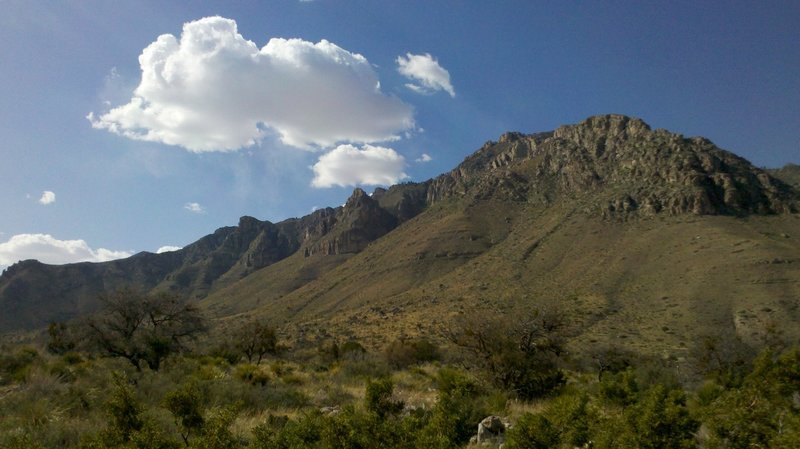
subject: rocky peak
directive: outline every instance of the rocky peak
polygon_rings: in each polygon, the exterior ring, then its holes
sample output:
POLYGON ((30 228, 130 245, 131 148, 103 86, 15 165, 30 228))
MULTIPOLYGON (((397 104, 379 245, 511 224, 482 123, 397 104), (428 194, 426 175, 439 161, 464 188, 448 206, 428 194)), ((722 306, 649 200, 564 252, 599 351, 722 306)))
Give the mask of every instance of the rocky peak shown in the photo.
POLYGON ((387 189, 380 187, 376 187, 378 188, 375 188, 371 196, 371 198, 377 201, 381 201, 379 200, 384 197, 387 192, 387 189))
POLYGON ((250 216, 243 216, 239 218, 238 228, 239 232, 246 233, 259 229, 264 222, 250 216))
POLYGON ((662 130, 654 130, 641 119, 615 114, 593 116, 577 124, 559 127, 556 131, 527 135, 506 132, 497 142, 489 142, 470 156, 454 170, 431 181, 427 194, 428 204, 452 197, 498 198, 546 204, 561 196, 574 198, 584 196, 584 208, 609 216, 652 214, 658 213, 729 214, 735 215, 791 212, 797 210, 797 194, 787 185, 743 159, 717 147, 709 140, 701 137, 685 138, 681 135, 662 130))
POLYGON ((361 188, 356 188, 341 211, 334 228, 318 242, 307 247, 305 251, 306 256, 317 254, 327 255, 356 253, 362 250, 366 245, 395 228, 399 220, 389 212, 381 207, 378 201, 372 198, 361 188))

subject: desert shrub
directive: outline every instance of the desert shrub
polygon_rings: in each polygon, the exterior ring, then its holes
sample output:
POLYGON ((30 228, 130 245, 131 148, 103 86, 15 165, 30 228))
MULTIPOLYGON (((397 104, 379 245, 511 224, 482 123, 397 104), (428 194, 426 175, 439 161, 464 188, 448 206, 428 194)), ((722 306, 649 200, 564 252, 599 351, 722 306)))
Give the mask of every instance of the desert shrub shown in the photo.
POLYGON ((0 353, 0 385, 7 385, 14 382, 24 382, 36 360, 40 358, 38 351, 34 348, 30 347, 22 347, 12 351, 0 353))
MULTIPOLYGON (((282 382, 268 382, 264 383, 247 381, 243 382, 236 378, 235 376, 211 379, 202 379, 194 378, 200 381, 205 395, 204 404, 209 407, 224 407, 239 405, 244 409, 259 413, 266 410, 277 409, 295 409, 307 406, 310 402, 309 397, 300 389, 295 386, 286 384, 282 382)), ((256 376, 267 375, 263 370, 256 376)), ((262 365, 259 370, 265 369, 262 365)))
POLYGON ((397 414, 403 409, 404 402, 393 399, 394 383, 388 378, 384 378, 373 381, 371 380, 367 382, 365 396, 365 404, 366 410, 374 414, 381 420, 397 414))
POLYGON ((245 364, 237 365, 234 371, 234 376, 253 385, 259 385, 264 386, 269 382, 270 378, 269 374, 261 369, 256 365, 250 364, 245 364))
POLYGON ((224 360, 228 365, 233 365, 237 363, 241 360, 243 354, 240 350, 236 348, 235 342, 230 339, 222 339, 220 342, 210 348, 206 354, 210 357, 224 360))
POLYGON ((51 353, 61 355, 74 350, 77 346, 78 338, 75 334, 75 331, 62 322, 50 322, 47 329, 48 337, 47 350, 51 353))
POLYGON ((163 400, 163 406, 172 414, 179 429, 183 441, 188 445, 192 435, 199 433, 203 428, 205 422, 203 414, 205 401, 205 395, 197 381, 190 380, 179 388, 168 393, 163 400))
POLYGON ((542 415, 527 413, 522 415, 515 426, 508 431, 506 446, 509 449, 548 449, 556 447, 559 443, 559 439, 558 432, 549 420, 542 415))
POLYGON ((352 340, 349 340, 340 346, 339 353, 340 351, 340 357, 344 358, 357 359, 361 357, 366 353, 366 349, 362 345, 356 341, 352 340))
POLYGON ((211 411, 202 426, 199 434, 197 438, 193 439, 189 447, 192 449, 233 449, 241 446, 239 439, 234 436, 230 429, 230 425, 236 419, 236 411, 232 408, 222 408, 211 411))
POLYGON ((302 414, 298 419, 281 422, 265 422, 256 427, 253 432, 255 437, 252 446, 257 449, 307 449, 320 447, 324 424, 324 419, 320 413, 316 411, 302 414))
POLYGON ((462 373, 449 369, 441 369, 438 375, 437 382, 439 390, 437 401, 425 426, 419 433, 418 446, 423 447, 440 449, 455 448, 461 446, 469 440, 478 424, 487 415, 487 410, 482 407, 478 399, 479 391, 477 385, 462 373))
POLYGON ((792 447, 791 442, 800 440, 800 430, 798 426, 796 398, 800 391, 800 352, 796 348, 777 357, 770 351, 765 351, 755 360, 752 371, 744 379, 740 387, 728 388, 703 409, 704 421, 709 430, 709 441, 711 446, 736 449, 755 447, 792 447))
POLYGON ((135 396, 135 392, 129 383, 127 377, 115 373, 114 378, 114 386, 110 397, 106 405, 110 420, 110 427, 113 433, 117 435, 124 441, 128 441, 132 433, 141 430, 144 424, 142 417, 143 407, 135 396))
POLYGON ((635 354, 615 346, 602 346, 590 349, 583 357, 581 365, 583 369, 589 371, 593 370, 597 372, 597 380, 601 381, 604 373, 617 373, 631 367, 636 359, 635 354))
POLYGON ((384 359, 368 354, 363 357, 356 359, 347 359, 343 360, 337 373, 335 380, 342 382, 362 381, 369 378, 377 378, 388 377, 391 373, 391 369, 384 359))
POLYGON ((403 369, 416 364, 438 360, 440 357, 439 348, 428 340, 423 338, 415 340, 403 339, 396 340, 387 346, 384 351, 384 356, 388 364, 395 369, 403 369))
POLYGON ((592 429, 597 427, 598 417, 589 407, 589 397, 584 393, 562 395, 552 401, 541 414, 524 413, 508 433, 508 448, 528 448, 583 447, 592 441, 592 429))
POLYGON ((732 387, 740 385, 744 377, 750 369, 754 355, 749 347, 737 337, 732 337, 717 335, 707 335, 700 338, 700 342, 692 347, 689 355, 695 369, 701 376, 712 379, 717 383, 726 387, 732 387))
POLYGON ((606 375, 597 385, 598 396, 607 402, 619 406, 627 406, 635 402, 639 393, 640 387, 635 370, 631 368, 620 372, 606 375))
POLYGON ((697 446, 694 435, 700 423, 691 416, 686 406, 686 398, 684 392, 677 390, 669 390, 661 385, 657 385, 642 393, 639 401, 626 410, 625 416, 629 427, 631 446, 646 449, 666 448, 683 449, 693 448, 697 446))

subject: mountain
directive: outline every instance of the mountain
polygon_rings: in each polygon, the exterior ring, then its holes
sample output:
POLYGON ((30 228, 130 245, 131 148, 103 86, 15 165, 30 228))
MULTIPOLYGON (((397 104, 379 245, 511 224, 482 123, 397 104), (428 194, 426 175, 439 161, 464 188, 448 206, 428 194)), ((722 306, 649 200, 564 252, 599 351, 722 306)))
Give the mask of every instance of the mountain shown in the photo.
POLYGON ((244 217, 237 227, 223 228, 176 253, 139 254, 128 259, 106 263, 50 266, 28 261, 12 266, 0 279, 0 330, 39 327, 49 320, 74 317, 94 310, 96 292, 131 282, 147 289, 166 289, 197 298, 211 314, 220 318, 250 315, 270 320, 296 342, 314 343, 330 335, 353 336, 375 346, 399 335, 436 334, 459 314, 496 308, 511 313, 533 307, 555 307, 569 315, 574 328, 571 344, 578 346, 601 342, 627 345, 635 350, 679 356, 701 336, 710 333, 756 342, 771 329, 798 337, 800 285, 800 220, 797 189, 701 137, 688 138, 663 130, 653 130, 639 119, 607 114, 538 134, 508 133, 484 145, 453 170, 425 182, 401 184, 369 194, 358 188, 343 207, 320 210, 308 216, 275 224, 244 217))
POLYGON ((800 189, 800 165, 790 163, 779 169, 772 169, 767 171, 774 177, 779 179, 797 190, 800 189))

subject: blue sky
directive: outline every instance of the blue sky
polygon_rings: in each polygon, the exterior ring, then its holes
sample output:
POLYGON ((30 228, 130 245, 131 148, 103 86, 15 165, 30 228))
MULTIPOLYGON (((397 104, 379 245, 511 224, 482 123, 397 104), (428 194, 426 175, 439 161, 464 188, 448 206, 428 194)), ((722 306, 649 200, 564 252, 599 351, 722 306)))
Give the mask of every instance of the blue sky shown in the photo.
POLYGON ((105 260, 140 251, 187 244, 221 226, 234 225, 243 214, 273 221, 308 214, 313 208, 343 204, 356 184, 367 188, 400 180, 422 181, 450 169, 485 142, 507 131, 540 132, 605 112, 638 116, 654 127, 705 137, 761 166, 774 167, 800 160, 800 2, 728 2, 346 1, 195 2, 7 1, 0 2, 0 180, 0 266, 30 257, 53 263, 105 260))

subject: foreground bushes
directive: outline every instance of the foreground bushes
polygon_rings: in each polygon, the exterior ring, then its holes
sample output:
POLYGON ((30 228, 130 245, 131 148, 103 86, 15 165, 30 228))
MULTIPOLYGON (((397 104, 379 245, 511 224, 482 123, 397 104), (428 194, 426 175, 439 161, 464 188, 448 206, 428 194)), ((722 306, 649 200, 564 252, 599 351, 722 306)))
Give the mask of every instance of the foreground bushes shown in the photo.
POLYGON ((532 404, 517 400, 517 390, 492 387, 479 369, 472 373, 437 363, 411 367, 403 371, 391 371, 383 353, 367 353, 358 348, 322 366, 314 354, 309 363, 271 358, 261 363, 229 363, 226 359, 209 356, 169 356, 155 371, 143 366, 138 371, 125 359, 97 359, 73 352, 54 356, 38 349, 10 348, 0 355, 0 372, 5 376, 0 394, 0 447, 129 448, 378 448, 464 448, 477 430, 477 423, 490 414, 509 417, 514 425, 507 435, 507 448, 686 448, 693 447, 728 448, 800 448, 800 353, 796 350, 775 354, 767 351, 743 368, 738 378, 713 376, 695 391, 685 391, 662 365, 631 362, 616 369, 605 368, 601 375, 557 370, 570 381, 532 404))

